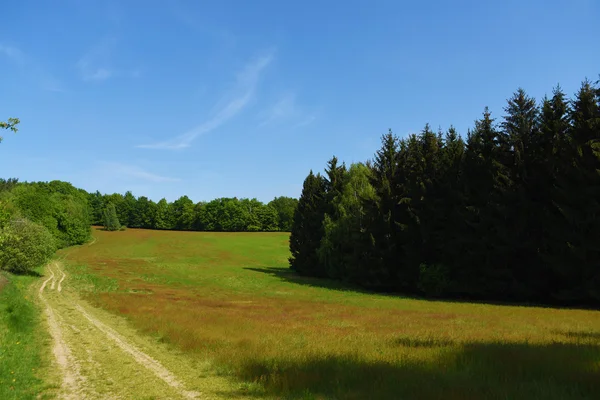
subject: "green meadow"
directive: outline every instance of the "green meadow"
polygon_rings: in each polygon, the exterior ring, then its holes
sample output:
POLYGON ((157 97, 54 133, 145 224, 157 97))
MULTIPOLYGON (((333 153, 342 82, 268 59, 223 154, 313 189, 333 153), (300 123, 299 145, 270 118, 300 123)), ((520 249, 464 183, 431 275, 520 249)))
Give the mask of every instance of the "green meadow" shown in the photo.
POLYGON ((185 352, 191 357, 210 361, 217 372, 237 382, 224 397, 255 395, 268 398, 339 399, 390 399, 407 398, 430 399, 567 399, 596 398, 600 392, 600 316, 599 311, 425 300, 370 293, 332 281, 297 276, 287 267, 288 235, 284 233, 214 233, 131 230, 116 232, 95 231, 94 244, 69 248, 60 252, 74 285, 94 304, 126 318, 140 331, 185 352))

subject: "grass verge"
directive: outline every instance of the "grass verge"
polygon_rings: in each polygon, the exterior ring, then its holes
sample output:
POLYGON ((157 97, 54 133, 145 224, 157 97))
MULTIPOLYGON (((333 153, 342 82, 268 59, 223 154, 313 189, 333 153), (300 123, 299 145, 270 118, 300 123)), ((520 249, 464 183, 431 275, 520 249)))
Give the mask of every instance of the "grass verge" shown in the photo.
POLYGON ((37 399, 39 394, 46 388, 42 377, 45 372, 39 369, 43 366, 43 335, 39 335, 41 328, 40 314, 33 301, 31 285, 40 278, 31 276, 19 276, 0 272, 0 399, 6 400, 13 399, 37 399))

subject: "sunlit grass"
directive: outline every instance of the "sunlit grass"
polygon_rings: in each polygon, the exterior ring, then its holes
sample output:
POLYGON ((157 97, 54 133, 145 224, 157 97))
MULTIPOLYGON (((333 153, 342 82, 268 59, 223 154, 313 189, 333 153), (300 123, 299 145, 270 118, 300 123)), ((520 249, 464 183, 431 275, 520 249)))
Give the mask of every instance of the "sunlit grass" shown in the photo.
POLYGON ((40 325, 40 314, 33 302, 30 286, 39 278, 28 276, 17 276, 0 272, 0 399, 36 399, 44 389, 43 369, 47 366, 42 357, 43 351, 44 330, 40 325))
POLYGON ((600 313, 593 311, 428 301, 365 293, 330 281, 295 276, 287 267, 288 247, 286 234, 202 233, 129 230, 125 232, 94 232, 98 239, 94 245, 68 249, 65 253, 70 272, 79 277, 80 286, 90 300, 107 309, 127 316, 139 329, 175 345, 197 358, 213 360, 221 372, 245 382, 238 390, 294 398, 414 398, 467 399, 596 398, 600 393, 600 313))

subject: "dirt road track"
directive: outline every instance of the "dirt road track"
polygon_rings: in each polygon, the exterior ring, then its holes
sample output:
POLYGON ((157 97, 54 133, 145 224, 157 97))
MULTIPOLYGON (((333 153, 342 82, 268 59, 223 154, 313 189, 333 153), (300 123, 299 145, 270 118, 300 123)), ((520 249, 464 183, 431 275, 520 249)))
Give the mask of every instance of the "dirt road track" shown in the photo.
POLYGON ((199 392, 186 389, 186 385, 160 362, 146 353, 112 327, 106 320, 102 321, 94 315, 93 307, 89 307, 77 297, 76 293, 69 290, 67 277, 60 262, 56 261, 47 266, 49 277, 44 280, 39 290, 39 297, 44 307, 50 333, 53 339, 53 351, 56 362, 61 371, 62 381, 58 397, 64 399, 124 399, 145 398, 176 399, 197 399, 201 397, 199 392))

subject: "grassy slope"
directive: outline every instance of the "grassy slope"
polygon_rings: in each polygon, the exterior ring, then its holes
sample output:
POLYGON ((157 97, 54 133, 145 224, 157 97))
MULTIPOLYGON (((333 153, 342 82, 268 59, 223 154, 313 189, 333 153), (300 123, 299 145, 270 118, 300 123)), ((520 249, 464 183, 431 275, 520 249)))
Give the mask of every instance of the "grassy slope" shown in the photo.
POLYGON ((493 398, 531 399, 595 398, 600 392, 600 313, 593 311, 426 301, 363 293, 327 281, 297 277, 286 268, 288 254, 286 234, 227 234, 131 230, 113 233, 96 231, 97 241, 94 245, 77 247, 64 252, 71 272, 82 287, 90 288, 87 298, 109 310, 126 316, 139 328, 177 346, 190 354, 216 361, 223 373, 247 383, 225 395, 232 397, 242 391, 253 391, 257 394, 309 398, 493 398))
POLYGON ((0 399, 36 399, 37 395, 46 389, 44 382, 41 378, 48 372, 43 369, 48 367, 47 360, 43 355, 45 351, 44 346, 47 338, 42 327, 40 314, 33 301, 35 295, 33 285, 40 278, 28 276, 15 276, 0 271, 0 399))

